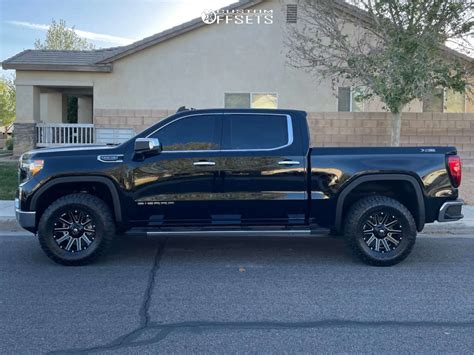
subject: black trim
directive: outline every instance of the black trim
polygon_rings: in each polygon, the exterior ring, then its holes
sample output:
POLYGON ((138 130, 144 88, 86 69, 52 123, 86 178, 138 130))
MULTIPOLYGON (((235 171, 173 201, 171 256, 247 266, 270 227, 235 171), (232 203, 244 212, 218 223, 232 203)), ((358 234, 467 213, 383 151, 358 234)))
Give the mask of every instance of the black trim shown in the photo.
POLYGON ((96 176, 75 176, 73 177, 66 177, 56 178, 48 182, 39 189, 33 196, 31 202, 31 210, 36 210, 36 206, 37 202, 46 191, 50 188, 58 184, 64 183, 79 182, 96 182, 105 184, 108 188, 111 194, 113 202, 114 208, 114 212, 115 218, 117 222, 122 222, 122 216, 120 200, 115 184, 109 179, 104 177, 96 176))
POLYGON ((373 175, 365 175, 357 178, 346 186, 338 196, 337 201, 335 220, 335 227, 338 232, 342 232, 342 220, 344 200, 348 194, 360 184, 370 181, 407 181, 413 185, 417 198, 418 215, 417 228, 419 232, 423 230, 425 222, 425 207, 423 195, 421 187, 418 181, 414 177, 403 174, 375 174, 373 175))

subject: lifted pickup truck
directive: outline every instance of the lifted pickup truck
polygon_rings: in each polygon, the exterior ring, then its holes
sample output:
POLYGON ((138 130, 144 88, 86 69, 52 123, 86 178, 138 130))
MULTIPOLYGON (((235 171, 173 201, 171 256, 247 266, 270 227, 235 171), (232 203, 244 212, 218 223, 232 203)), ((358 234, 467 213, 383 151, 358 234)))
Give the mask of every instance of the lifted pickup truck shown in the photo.
POLYGON ((343 235, 353 253, 366 263, 383 266, 396 264, 408 256, 414 245, 417 233, 423 230, 425 223, 453 221, 461 219, 462 200, 457 199, 461 177, 461 162, 454 147, 346 148, 310 148, 306 112, 293 110, 208 109, 182 111, 161 121, 119 146, 81 146, 35 150, 24 154, 20 159, 16 215, 21 226, 37 235, 42 248, 51 259, 64 265, 80 265, 93 261, 109 247, 117 232, 139 233, 149 235, 214 235, 225 236, 248 235, 269 236, 284 235, 343 235))

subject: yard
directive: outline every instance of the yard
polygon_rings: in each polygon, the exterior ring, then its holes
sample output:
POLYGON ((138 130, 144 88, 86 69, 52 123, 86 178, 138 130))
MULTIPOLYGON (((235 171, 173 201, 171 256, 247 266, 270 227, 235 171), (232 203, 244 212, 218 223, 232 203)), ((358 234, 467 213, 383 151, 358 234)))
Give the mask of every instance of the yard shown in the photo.
POLYGON ((13 200, 15 196, 15 192, 17 187, 17 164, 16 160, 11 162, 0 162, 0 200, 13 200))

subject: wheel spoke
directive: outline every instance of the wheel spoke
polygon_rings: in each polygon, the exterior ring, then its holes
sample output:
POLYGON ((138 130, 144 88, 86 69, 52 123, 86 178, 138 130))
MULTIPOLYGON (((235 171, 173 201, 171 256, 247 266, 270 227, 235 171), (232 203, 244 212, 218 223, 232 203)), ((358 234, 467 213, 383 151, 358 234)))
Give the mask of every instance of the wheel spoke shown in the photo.
POLYGON ((369 219, 368 221, 367 219, 367 223, 370 227, 374 228, 372 227, 375 227, 376 223, 374 223, 369 219))
POLYGON ((82 237, 80 237, 76 239, 77 249, 77 251, 81 251, 82 250, 81 241, 82 237))
POLYGON ((375 249, 378 253, 380 250, 380 239, 376 239, 375 242, 375 249))
POLYGON ((61 217, 58 219, 62 222, 67 225, 71 225, 73 223, 66 220, 62 217, 61 217))
POLYGON ((86 241, 87 246, 91 244, 92 242, 85 234, 80 238, 84 239, 85 243, 86 241))
POLYGON ((374 230, 374 228, 373 228, 366 230, 364 228, 363 233, 365 234, 372 233, 374 230))
POLYGON ((385 249, 385 251, 390 251, 390 248, 387 242, 386 238, 384 238, 383 240, 382 238, 382 243, 385 249))
POLYGON ((366 241, 368 242, 366 242, 368 246, 370 246, 376 238, 375 237, 372 233, 371 237, 366 241))
POLYGON ((71 237, 69 237, 68 244, 66 246, 66 250, 68 250, 69 251, 73 244, 75 239, 71 237))
POLYGON ((392 226, 399 221, 396 219, 394 219, 394 220, 390 222, 385 225, 386 228, 390 228, 392 226))
POLYGON ((386 239, 392 243, 396 246, 398 246, 399 242, 399 241, 392 237, 393 236, 389 233, 386 238, 386 239))
POLYGON ((60 238, 55 241, 59 244, 68 239, 69 238, 71 238, 69 234, 70 233, 67 233, 65 234, 60 238))
POLYGON ((54 228, 54 232, 67 232, 69 229, 69 227, 56 227, 58 228, 54 228))
POLYGON ((387 227, 387 231, 391 233, 395 233, 399 234, 403 232, 400 230, 388 229, 387 227))
POLYGON ((388 215, 386 214, 384 214, 381 221, 380 220, 380 224, 384 224, 386 221, 388 217, 388 215))

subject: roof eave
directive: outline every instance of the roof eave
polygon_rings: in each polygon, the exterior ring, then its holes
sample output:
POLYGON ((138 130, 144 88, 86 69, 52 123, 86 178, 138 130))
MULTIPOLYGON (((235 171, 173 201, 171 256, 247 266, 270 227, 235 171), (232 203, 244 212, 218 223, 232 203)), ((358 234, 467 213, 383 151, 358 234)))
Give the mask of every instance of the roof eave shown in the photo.
POLYGON ((31 71, 59 71, 82 72, 103 72, 107 73, 112 72, 112 64, 90 65, 69 65, 47 64, 25 64, 2 62, 2 69, 9 69, 31 71))

